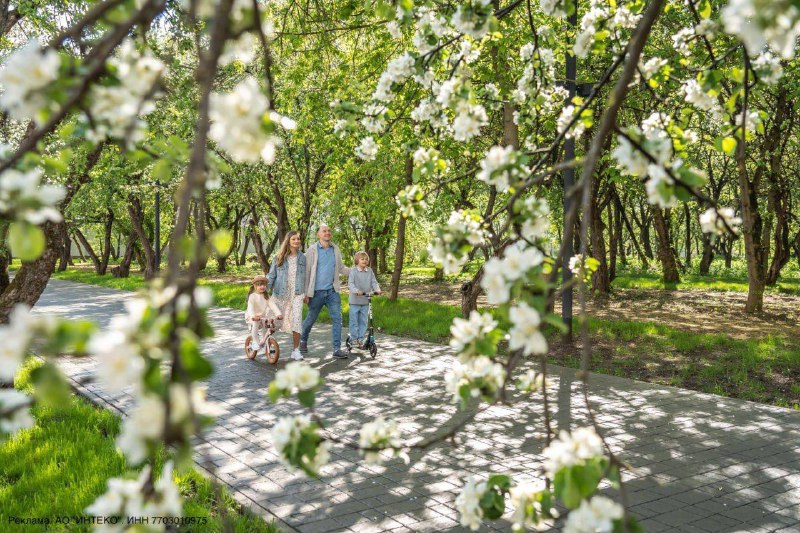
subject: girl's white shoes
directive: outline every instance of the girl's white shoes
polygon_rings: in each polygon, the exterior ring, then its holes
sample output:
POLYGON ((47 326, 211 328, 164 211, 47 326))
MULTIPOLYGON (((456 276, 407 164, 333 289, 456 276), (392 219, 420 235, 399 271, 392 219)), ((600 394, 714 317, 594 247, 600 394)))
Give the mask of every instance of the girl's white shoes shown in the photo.
POLYGON ((292 351, 290 358, 293 360, 299 361, 305 359, 297 348, 292 351))

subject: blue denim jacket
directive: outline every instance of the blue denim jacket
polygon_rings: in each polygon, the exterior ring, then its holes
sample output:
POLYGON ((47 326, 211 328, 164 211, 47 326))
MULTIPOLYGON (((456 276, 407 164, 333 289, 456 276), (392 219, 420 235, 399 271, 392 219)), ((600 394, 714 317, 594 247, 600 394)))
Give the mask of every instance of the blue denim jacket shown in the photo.
MULTIPOLYGON (((267 284, 269 288, 274 296, 283 296, 288 286, 288 282, 287 278, 289 265, 288 264, 288 254, 283 264, 277 267, 277 254, 273 259, 269 273, 267 275, 267 284)), ((298 252, 297 259, 297 269, 295 283, 295 295, 305 294, 305 280, 306 260, 305 256, 302 252, 298 252)))

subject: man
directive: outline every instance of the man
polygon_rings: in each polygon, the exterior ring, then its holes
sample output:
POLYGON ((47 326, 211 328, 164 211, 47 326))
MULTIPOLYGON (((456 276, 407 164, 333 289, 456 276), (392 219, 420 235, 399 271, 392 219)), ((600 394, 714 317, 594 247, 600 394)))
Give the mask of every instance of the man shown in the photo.
POLYGON ((323 306, 327 307, 332 323, 333 357, 339 359, 348 359, 348 354, 341 350, 342 313, 340 291, 341 287, 340 276, 349 276, 350 269, 343 265, 339 247, 332 243, 332 230, 325 224, 321 224, 318 228, 317 235, 319 240, 306 251, 305 301, 308 305, 308 314, 303 322, 300 349, 301 354, 306 355, 308 351, 307 343, 310 332, 323 306))

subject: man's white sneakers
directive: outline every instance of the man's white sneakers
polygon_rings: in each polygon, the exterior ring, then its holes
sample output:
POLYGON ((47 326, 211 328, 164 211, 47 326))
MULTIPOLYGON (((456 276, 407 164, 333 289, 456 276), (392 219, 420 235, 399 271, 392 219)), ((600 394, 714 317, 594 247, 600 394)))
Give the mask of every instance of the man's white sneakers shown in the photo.
POLYGON ((299 349, 294 349, 291 354, 290 359, 299 361, 304 359, 299 349))

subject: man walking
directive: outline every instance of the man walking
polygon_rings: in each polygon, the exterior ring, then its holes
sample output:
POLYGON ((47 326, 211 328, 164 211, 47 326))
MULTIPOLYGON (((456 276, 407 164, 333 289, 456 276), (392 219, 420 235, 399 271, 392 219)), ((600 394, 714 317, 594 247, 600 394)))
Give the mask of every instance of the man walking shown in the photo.
POLYGON ((350 269, 343 265, 339 247, 332 242, 332 231, 326 224, 321 224, 318 228, 317 235, 319 240, 308 248, 306 255, 305 292, 306 296, 305 300, 308 305, 308 313, 302 325, 302 332, 299 349, 302 355, 308 354, 307 343, 310 332, 323 306, 327 307, 332 324, 333 357, 339 359, 348 359, 348 354, 341 349, 342 313, 340 291, 341 287, 340 276, 348 276, 350 269))

